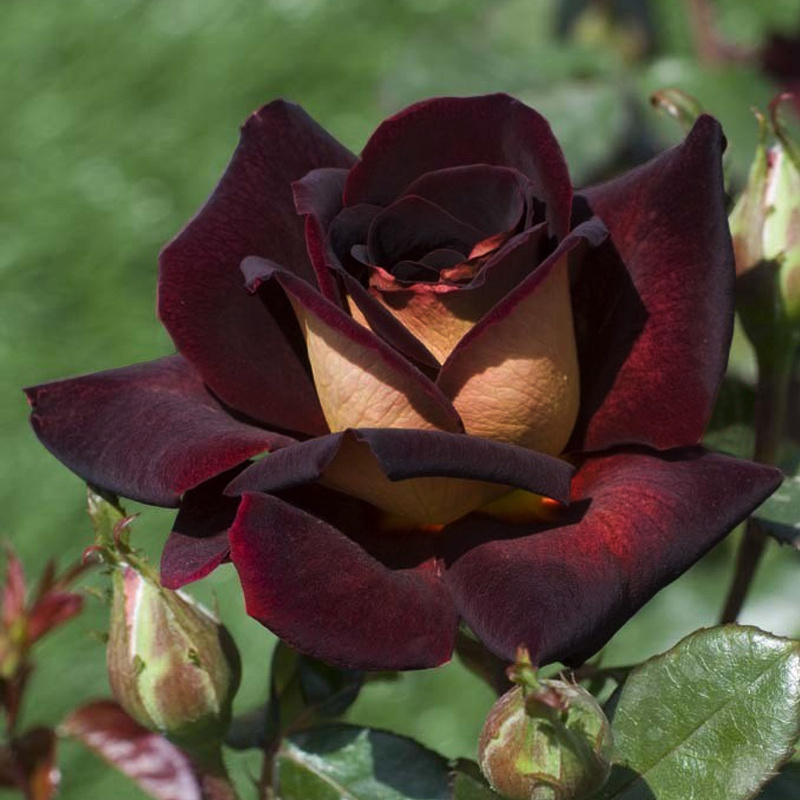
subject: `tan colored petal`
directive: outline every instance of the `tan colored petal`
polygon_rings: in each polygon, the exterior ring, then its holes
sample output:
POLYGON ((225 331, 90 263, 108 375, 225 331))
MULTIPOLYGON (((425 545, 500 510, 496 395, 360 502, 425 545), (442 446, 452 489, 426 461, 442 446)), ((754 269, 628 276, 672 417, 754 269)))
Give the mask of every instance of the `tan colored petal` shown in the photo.
POLYGON ((323 472, 323 484, 366 501, 390 513, 424 524, 446 524, 509 492, 509 486, 468 479, 441 477, 427 477, 393 481, 386 477, 367 443, 347 440, 329 467, 323 472))
POLYGON ((488 314, 458 346, 442 369, 438 384, 453 402, 470 434, 519 445, 555 455, 562 451, 572 432, 579 408, 579 375, 569 288, 568 261, 565 253, 556 261, 539 267, 547 273, 542 279, 535 273, 488 314))
POLYGON ((373 268, 369 292, 380 302, 443 363, 458 343, 477 322, 535 269, 540 243, 545 234, 544 225, 530 231, 494 257, 484 266, 482 279, 477 286, 469 288, 440 283, 434 284, 417 284, 412 288, 401 288, 387 271, 378 268, 373 268))

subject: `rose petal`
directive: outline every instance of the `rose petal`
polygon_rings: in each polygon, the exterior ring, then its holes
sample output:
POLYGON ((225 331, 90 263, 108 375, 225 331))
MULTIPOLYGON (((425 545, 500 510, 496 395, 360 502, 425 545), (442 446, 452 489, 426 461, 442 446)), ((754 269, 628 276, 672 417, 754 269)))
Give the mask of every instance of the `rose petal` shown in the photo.
POLYGON ((547 218, 554 233, 561 238, 568 231, 572 197, 570 180, 562 152, 546 120, 533 110, 507 95, 495 94, 468 98, 437 98, 413 105, 382 123, 365 146, 360 160, 349 174, 345 189, 345 206, 369 203, 385 206, 393 200, 413 181, 426 173, 447 168, 475 164, 487 164, 515 169, 531 179, 536 196, 547 204, 547 218))
POLYGON ((474 245, 484 237, 481 231, 463 223, 432 202, 413 195, 407 195, 384 209, 375 216, 368 233, 367 246, 370 263, 388 268, 402 260, 418 260, 435 249, 450 248, 461 252, 466 259, 474 245))
POLYGON ((318 286, 323 295, 334 303, 340 303, 339 293, 334 280, 330 272, 331 264, 328 251, 327 233, 332 221, 342 209, 344 183, 348 172, 346 169, 322 168, 310 172, 292 185, 296 213, 306 215, 306 224, 305 231, 308 254, 315 271, 318 286))
MULTIPOLYGON (((462 286, 442 283, 404 287, 392 275, 374 270, 369 290, 372 297, 433 353, 438 363, 446 360, 462 337, 495 305, 536 268, 545 235, 546 225, 542 224, 519 235, 498 253, 490 258, 470 284, 462 286)), ((348 283, 348 294, 352 291, 348 283)))
POLYGON ((223 178, 201 211, 161 254, 158 311, 178 350, 196 366, 205 381, 224 402, 270 425, 311 434, 325 432, 326 428, 306 365, 298 354, 302 349, 302 340, 284 298, 273 299, 271 309, 248 294, 242 285, 239 263, 250 254, 274 259, 309 282, 316 282, 306 251, 303 219, 295 213, 290 184, 315 167, 350 167, 354 157, 295 105, 276 101, 252 115, 243 128, 240 143, 223 178))
POLYGON ((31 421, 35 432, 47 449, 81 478, 104 489, 151 505, 176 506, 182 493, 258 453, 284 446, 294 439, 241 422, 231 417, 209 392, 188 362, 180 355, 25 389, 32 407, 31 421))
POLYGON ((162 585, 170 589, 176 589, 204 577, 229 558, 230 546, 227 533, 235 517, 238 507, 238 499, 224 495, 224 489, 242 470, 243 465, 215 477, 186 492, 171 531, 162 551, 160 569, 162 585))
POLYGON ((568 484, 572 469, 569 464, 534 451, 468 436, 431 431, 390 429, 353 430, 307 441, 275 453, 249 467, 227 487, 226 493, 234 495, 249 491, 276 492, 322 480, 328 485, 373 504, 388 512, 411 518, 420 522, 441 524, 463 515, 515 487, 563 501, 568 499, 568 484))
POLYGON ((350 314, 358 323, 371 330, 385 342, 421 365, 438 369, 439 361, 416 336, 381 303, 376 300, 354 277, 342 272, 341 277, 346 293, 350 314))
POLYGON ((437 383, 459 411, 468 433, 492 439, 521 445, 555 455, 561 452, 569 439, 578 412, 579 390, 578 368, 569 293, 568 256, 588 244, 596 245, 605 235, 605 229, 596 219, 580 226, 565 239, 556 251, 465 334, 455 347, 442 368, 437 383))
POLYGON ((621 443, 645 444, 661 449, 693 444, 699 440, 710 414, 727 360, 733 321, 733 257, 727 223, 721 164, 724 140, 718 123, 707 115, 700 118, 684 143, 621 177, 583 193, 592 211, 600 216, 610 231, 610 239, 595 261, 586 261, 577 274, 572 303, 577 324, 582 389, 581 412, 570 449, 597 450, 621 443))
POLYGON ((692 448, 658 454, 652 451, 621 452, 587 460, 573 479, 573 516, 567 515, 562 525, 510 525, 475 515, 451 525, 442 532, 447 568, 443 577, 462 616, 484 643, 503 658, 512 659, 517 645, 528 646, 534 663, 543 664, 556 660, 579 663, 599 649, 647 600, 682 573, 755 508, 780 484, 781 474, 775 469, 692 448))
POLYGON ((404 195, 416 195, 434 203, 462 222, 483 232, 486 237, 513 230, 519 222, 525 207, 525 199, 522 189, 525 179, 520 173, 513 169, 489 166, 484 163, 438 170, 423 175, 408 186, 404 195))
MULTIPOLYGON (((354 248, 359 246, 363 247, 366 254, 366 243, 370 226, 375 217, 382 209, 377 206, 365 204, 343 209, 335 218, 328 229, 329 251, 333 256, 330 266, 340 269, 345 268, 357 276, 362 272, 366 273, 362 266, 358 269, 349 269, 354 263, 358 264, 351 254, 354 248)), ((363 261, 364 265, 369 262, 369 257, 363 261)))
POLYGON ((408 357, 426 366, 438 368, 439 364, 426 348, 382 307, 372 299, 358 281, 346 268, 352 268, 354 260, 349 254, 353 246, 366 241, 371 222, 381 209, 376 206, 362 205, 344 209, 337 213, 333 211, 341 202, 341 188, 335 184, 335 179, 343 181, 344 170, 323 170, 314 171, 293 185, 297 210, 307 215, 306 237, 309 254, 317 270, 321 290, 324 296, 336 304, 342 303, 339 291, 331 277, 324 280, 318 274, 335 270, 339 278, 348 288, 350 314, 361 324, 373 330, 378 336, 408 357))
POLYGON ((287 294, 303 327, 316 386, 328 425, 333 432, 352 427, 370 427, 429 428, 456 431, 461 429, 461 423, 452 406, 437 387, 407 360, 297 277, 262 259, 250 258, 243 261, 242 268, 250 288, 255 290, 274 279, 287 294))
POLYGON ((248 613, 300 651, 329 662, 358 669, 411 669, 437 666, 450 658, 458 619, 436 573, 431 536, 398 534, 389 553, 384 533, 375 531, 375 515, 348 513, 349 526, 345 533, 319 518, 275 497, 250 492, 242 498, 241 508, 230 534, 233 561, 239 573, 248 613))

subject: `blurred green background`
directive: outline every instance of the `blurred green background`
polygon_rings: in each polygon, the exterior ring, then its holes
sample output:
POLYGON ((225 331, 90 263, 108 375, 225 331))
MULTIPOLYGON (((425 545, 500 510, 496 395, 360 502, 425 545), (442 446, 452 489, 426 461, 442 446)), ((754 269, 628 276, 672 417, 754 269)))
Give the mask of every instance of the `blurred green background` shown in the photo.
MULTIPOLYGON (((224 169, 247 113, 278 95, 295 100, 355 152, 383 117, 426 95, 508 91, 547 114, 563 146, 576 184, 590 182, 643 160, 681 137, 680 127, 648 107, 649 92, 665 86, 680 86, 721 119, 730 141, 729 164, 734 183, 743 176, 757 137, 750 105, 764 108, 776 90, 754 63, 700 65, 685 4, 674 0, 609 4, 634 16, 605 17, 598 4, 549 0, 4 0, 0 5, 3 123, 0 127, 0 364, 2 375, 3 456, 0 465, 5 531, 33 575, 55 554, 66 565, 91 542, 82 483, 48 455, 29 430, 20 386, 154 358, 171 351, 171 342, 154 317, 156 254, 205 199, 224 169)), ((455 663, 439 670, 408 674, 398 682, 369 686, 350 713, 350 718, 411 734, 449 756, 471 755, 492 694, 455 663)), ((83 615, 43 642, 24 720, 52 724, 84 699, 108 695, 102 643, 108 607, 90 596, 83 615)), ((646 607, 607 647, 607 663, 628 663, 662 651, 697 626, 713 624, 721 606, 734 551, 732 538, 646 607)), ((264 701, 273 639, 245 615, 232 567, 225 567, 191 590, 208 603, 217 603, 244 656, 245 673, 236 707, 241 711, 264 701)), ((798 553, 773 546, 743 619, 782 634, 800 635, 797 593, 798 553)), ((745 48, 758 46, 767 32, 800 26, 800 0, 720 0, 715 4, 720 34, 745 48)), ((79 747, 65 743, 60 753, 64 799, 137 798, 145 796, 79 747)), ((171 512, 127 504, 141 515, 134 541, 156 557, 171 520, 171 512)), ((236 756, 235 769, 242 788, 258 770, 258 758, 236 756)), ((747 347, 738 346, 734 366, 747 380, 753 377, 747 347)), ((95 573, 87 583, 101 589, 105 578, 95 573)))

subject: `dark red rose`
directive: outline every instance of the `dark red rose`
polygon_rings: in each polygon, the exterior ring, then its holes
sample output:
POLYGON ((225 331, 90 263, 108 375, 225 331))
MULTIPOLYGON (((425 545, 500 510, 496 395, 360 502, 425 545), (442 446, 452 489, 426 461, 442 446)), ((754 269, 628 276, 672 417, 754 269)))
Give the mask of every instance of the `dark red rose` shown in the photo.
POLYGON ((544 118, 511 97, 430 99, 383 122, 357 159, 293 104, 273 102, 249 118, 231 163, 207 204, 160 256, 159 311, 180 355, 29 389, 36 434, 65 465, 95 485, 143 502, 180 508, 161 560, 164 583, 173 588, 198 579, 229 558, 237 568, 250 614, 300 650, 332 662, 363 668, 426 668, 448 660, 460 618, 496 653, 508 659, 523 644, 537 663, 580 660, 597 650, 640 606, 701 556, 778 486, 780 474, 770 468, 717 455, 698 446, 725 367, 732 329, 734 272, 719 160, 725 142, 716 120, 702 116, 683 144, 616 180, 574 195, 562 154, 544 118))

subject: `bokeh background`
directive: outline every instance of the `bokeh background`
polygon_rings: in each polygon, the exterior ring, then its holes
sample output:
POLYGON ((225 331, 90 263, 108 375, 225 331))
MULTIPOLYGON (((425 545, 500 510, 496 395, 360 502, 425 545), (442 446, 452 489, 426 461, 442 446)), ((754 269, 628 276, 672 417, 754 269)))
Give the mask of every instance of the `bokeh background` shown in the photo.
MULTIPOLYGON (((0 5, 0 52, 2 56, 0 147, 0 372, 2 530, 34 575, 51 555, 70 563, 91 541, 83 484, 45 452, 29 430, 21 386, 158 357, 173 348, 154 315, 157 253, 211 192, 237 142, 239 125, 251 111, 278 95, 295 100, 351 149, 358 152, 379 121, 409 103, 430 95, 508 91, 544 112, 562 143, 576 186, 613 175, 679 140, 681 127, 652 109, 647 98, 656 88, 679 86, 722 120, 729 140, 728 166, 733 187, 740 185, 758 137, 750 106, 765 108, 780 81, 763 70, 759 51, 772 33, 800 30, 800 0, 719 0, 711 3, 716 41, 690 3, 668 0, 599 3, 573 0, 64 0, 4 0, 0 5)), ((449 756, 473 755, 480 725, 493 697, 481 683, 456 664, 369 686, 350 713, 349 718, 410 734, 449 756)), ((108 609, 102 598, 90 595, 83 615, 43 642, 23 721, 54 723, 84 699, 108 695, 103 641, 108 609)), ((734 536, 649 604, 606 648, 606 664, 630 663, 664 650, 697 626, 713 624, 721 607, 736 544, 734 536)), ((219 609, 243 652, 245 670, 236 708, 242 712, 264 701, 273 638, 245 615, 232 567, 223 567, 191 591, 219 609)), ((800 635, 797 587, 798 552, 773 546, 743 618, 779 634, 800 635)), ((90 754, 67 742, 60 751, 64 800, 145 797, 90 754)), ((134 532, 135 543, 157 558, 172 512, 127 504, 141 515, 134 532)), ((731 369, 747 384, 755 369, 746 346, 738 342, 731 369)), ((258 758, 235 756, 235 773, 247 797, 247 776, 258 772, 258 758)), ((97 572, 86 583, 101 591, 108 581, 97 572)))

